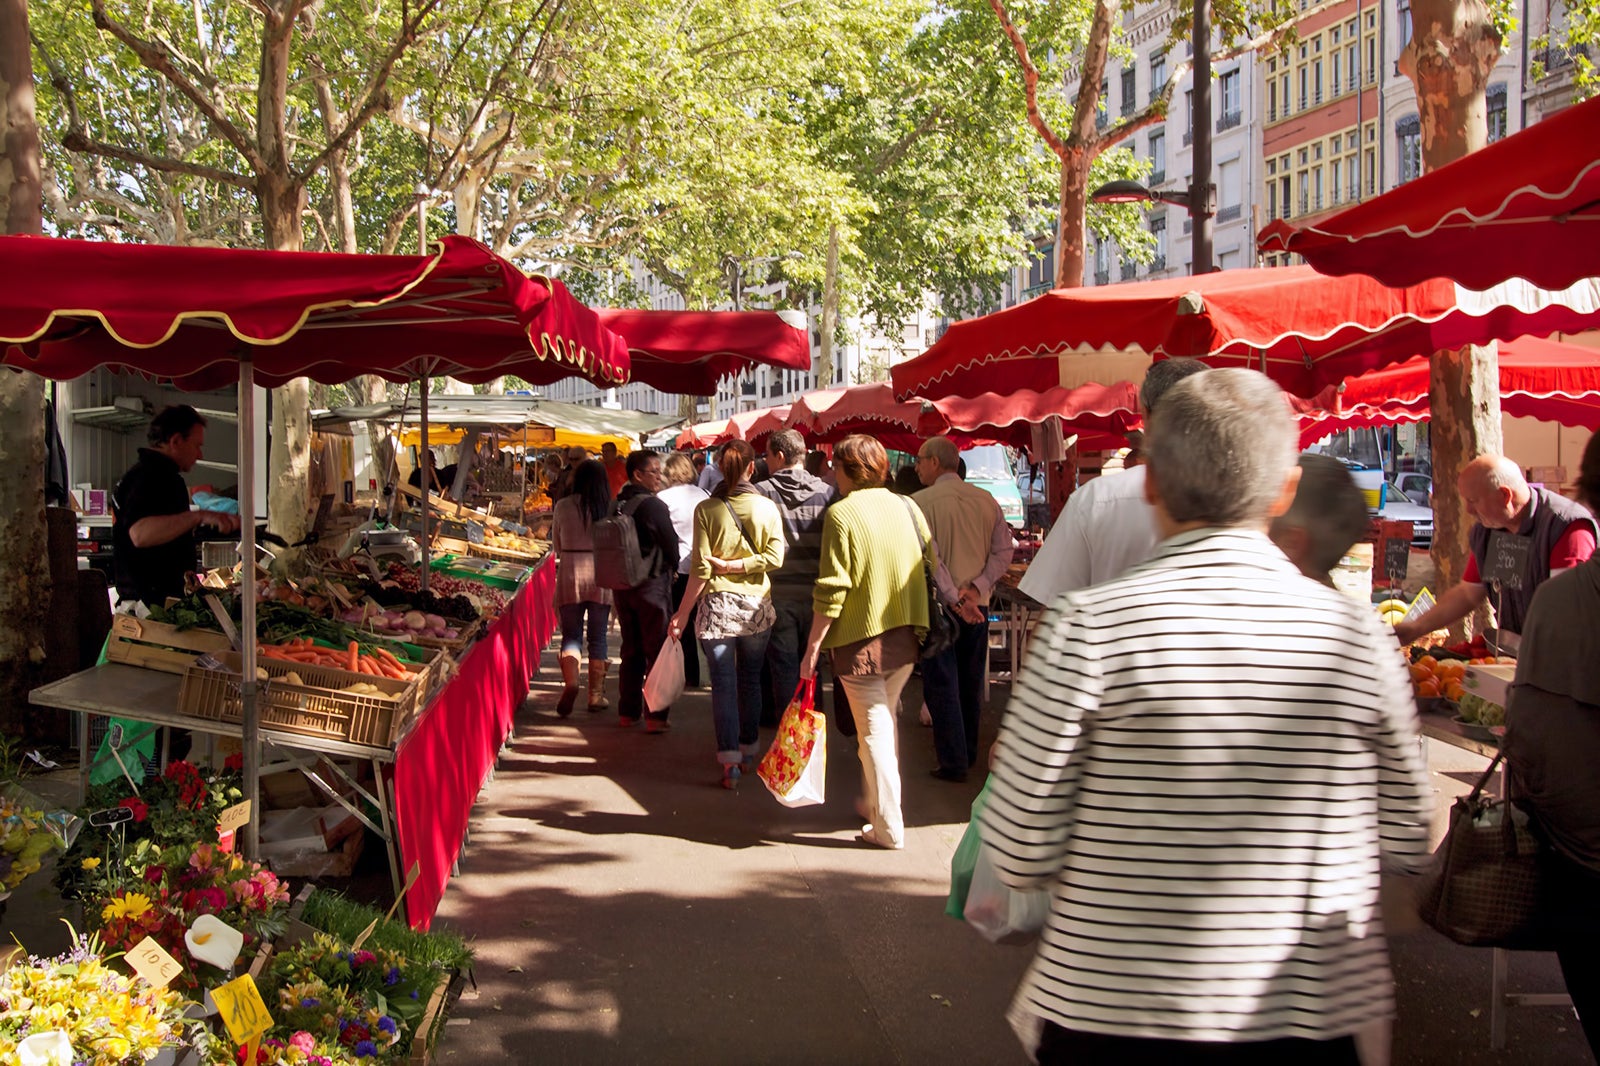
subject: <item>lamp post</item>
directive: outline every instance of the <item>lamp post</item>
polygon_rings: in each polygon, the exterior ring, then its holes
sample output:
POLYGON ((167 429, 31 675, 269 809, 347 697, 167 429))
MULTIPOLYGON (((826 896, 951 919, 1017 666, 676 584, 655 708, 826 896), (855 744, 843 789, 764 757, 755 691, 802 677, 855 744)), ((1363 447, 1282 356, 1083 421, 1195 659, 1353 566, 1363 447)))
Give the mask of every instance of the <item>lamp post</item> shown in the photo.
POLYGON ((1213 246, 1212 223, 1215 213, 1215 186, 1211 181, 1212 159, 1211 58, 1210 49, 1211 25, 1209 0, 1197 0, 1194 6, 1193 28, 1194 60, 1193 67, 1192 122, 1194 129, 1192 176, 1187 191, 1169 192, 1154 191, 1134 180, 1119 180, 1106 183, 1090 192, 1090 200, 1099 203, 1159 202, 1185 207, 1191 218, 1192 255, 1191 274, 1197 275, 1211 272, 1213 268, 1213 246))

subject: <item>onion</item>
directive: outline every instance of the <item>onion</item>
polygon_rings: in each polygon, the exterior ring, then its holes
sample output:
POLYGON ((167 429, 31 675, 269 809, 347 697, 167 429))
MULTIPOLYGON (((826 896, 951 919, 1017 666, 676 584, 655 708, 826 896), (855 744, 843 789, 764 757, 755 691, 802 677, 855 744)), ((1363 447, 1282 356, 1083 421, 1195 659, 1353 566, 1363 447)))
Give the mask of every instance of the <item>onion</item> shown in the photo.
POLYGON ((419 631, 425 629, 428 624, 427 616, 421 612, 417 611, 412 611, 406 613, 403 617, 404 624, 406 628, 414 631, 419 631))
POLYGON ((459 639, 459 630, 455 628, 445 627, 439 633, 440 639, 451 640, 459 639))
POLYGON ((432 628, 441 629, 445 627, 447 623, 445 622, 444 618, 436 614, 426 614, 425 617, 427 625, 432 628))

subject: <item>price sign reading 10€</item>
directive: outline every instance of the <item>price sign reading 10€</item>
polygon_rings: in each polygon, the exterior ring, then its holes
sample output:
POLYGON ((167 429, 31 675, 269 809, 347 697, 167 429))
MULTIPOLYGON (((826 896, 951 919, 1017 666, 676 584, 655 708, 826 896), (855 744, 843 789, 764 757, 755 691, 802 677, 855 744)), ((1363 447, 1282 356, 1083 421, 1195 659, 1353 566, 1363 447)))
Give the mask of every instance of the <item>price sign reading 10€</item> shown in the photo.
POLYGON ((211 994, 223 1019, 229 1034, 236 1044, 243 1045, 259 1039, 272 1025, 272 1019, 251 976, 246 974, 211 990, 211 994))
POLYGON ((181 965, 152 937, 147 936, 127 952, 126 959, 131 968, 142 978, 155 988, 163 988, 182 971, 181 965))

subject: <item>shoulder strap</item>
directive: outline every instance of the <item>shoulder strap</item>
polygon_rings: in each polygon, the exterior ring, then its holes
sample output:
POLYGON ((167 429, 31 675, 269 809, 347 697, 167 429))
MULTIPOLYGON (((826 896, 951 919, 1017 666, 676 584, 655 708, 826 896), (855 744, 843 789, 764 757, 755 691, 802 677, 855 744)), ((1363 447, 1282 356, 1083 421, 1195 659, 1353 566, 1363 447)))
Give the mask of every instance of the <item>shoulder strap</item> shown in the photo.
POLYGON ((728 498, 724 496, 723 501, 729 512, 738 527, 743 538, 753 554, 757 554, 756 549, 742 521, 728 498))
POLYGON ((1495 756, 1482 776, 1474 786, 1469 797, 1469 802, 1475 803, 1485 787, 1490 778, 1499 766, 1504 758, 1504 749, 1502 748, 1495 756))
POLYGON ((927 540, 922 534, 921 525, 917 522, 915 514, 911 512, 914 505, 910 499, 906 497, 900 497, 905 505, 915 533, 919 541, 922 553, 925 557, 927 550, 927 540))

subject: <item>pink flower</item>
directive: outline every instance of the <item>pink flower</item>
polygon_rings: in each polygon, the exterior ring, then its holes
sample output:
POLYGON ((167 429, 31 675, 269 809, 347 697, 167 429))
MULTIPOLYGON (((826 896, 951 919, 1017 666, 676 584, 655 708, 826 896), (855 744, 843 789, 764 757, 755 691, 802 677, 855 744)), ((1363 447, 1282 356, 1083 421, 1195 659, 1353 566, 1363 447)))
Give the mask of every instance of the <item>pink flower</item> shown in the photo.
POLYGON ((311 1033, 302 1030, 295 1033, 289 1040, 289 1045, 309 1056, 315 1049, 315 1039, 311 1033))

